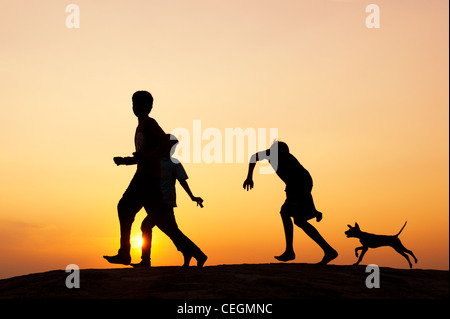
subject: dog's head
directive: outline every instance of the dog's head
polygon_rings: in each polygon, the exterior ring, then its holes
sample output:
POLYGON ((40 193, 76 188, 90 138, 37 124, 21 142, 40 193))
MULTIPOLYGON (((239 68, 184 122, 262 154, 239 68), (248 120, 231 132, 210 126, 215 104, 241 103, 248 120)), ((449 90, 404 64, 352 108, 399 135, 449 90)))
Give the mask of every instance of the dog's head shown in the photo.
POLYGON ((358 238, 361 233, 361 231, 358 224, 356 222, 354 227, 350 226, 352 225, 347 225, 349 228, 345 233, 347 237, 348 238, 352 237, 356 237, 358 238))

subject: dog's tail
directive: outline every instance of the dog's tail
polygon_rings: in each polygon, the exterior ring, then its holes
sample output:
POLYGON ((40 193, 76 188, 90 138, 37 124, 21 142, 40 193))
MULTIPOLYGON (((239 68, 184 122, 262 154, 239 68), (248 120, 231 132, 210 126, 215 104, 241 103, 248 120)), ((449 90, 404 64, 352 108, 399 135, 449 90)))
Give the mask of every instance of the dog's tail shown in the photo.
POLYGON ((406 225, 407 223, 407 221, 405 221, 405 223, 401 229, 398 234, 394 235, 398 237, 406 225))

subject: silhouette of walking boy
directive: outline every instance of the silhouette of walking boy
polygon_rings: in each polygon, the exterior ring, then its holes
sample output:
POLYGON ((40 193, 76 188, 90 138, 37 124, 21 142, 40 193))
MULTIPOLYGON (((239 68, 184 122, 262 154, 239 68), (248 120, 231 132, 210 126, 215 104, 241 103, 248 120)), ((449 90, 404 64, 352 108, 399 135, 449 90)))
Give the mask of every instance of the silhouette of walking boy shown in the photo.
POLYGON ((324 250, 324 257, 318 264, 326 264, 337 257, 338 253, 327 243, 314 226, 307 221, 315 217, 318 223, 322 218, 322 213, 316 210, 311 193, 313 182, 309 173, 289 151, 287 144, 279 141, 275 141, 268 150, 256 153, 252 156, 250 160, 247 179, 244 181, 243 188, 248 191, 253 188, 254 184, 252 178, 254 169, 257 161, 267 159, 277 174, 286 185, 286 201, 282 206, 280 212, 284 228, 286 243, 286 249, 284 253, 279 256, 274 257, 281 261, 287 261, 295 259, 295 255, 293 247, 293 224, 291 218, 292 216, 295 224, 300 228, 324 250))
POLYGON ((150 260, 152 236, 152 228, 156 225, 164 232, 170 235, 171 239, 177 248, 184 255, 184 262, 183 267, 188 267, 192 256, 197 260, 197 266, 202 267, 208 258, 188 237, 184 235, 178 227, 175 219, 173 207, 177 207, 176 202, 176 195, 175 184, 177 180, 192 200, 202 207, 203 199, 193 195, 187 182, 188 176, 181 163, 177 160, 171 157, 172 156, 178 142, 175 136, 168 134, 172 147, 161 160, 162 173, 161 184, 161 188, 163 199, 167 207, 161 214, 155 214, 151 213, 149 216, 150 222, 145 224, 146 229, 142 228, 142 236, 143 240, 142 251, 142 261, 138 264, 131 264, 135 267, 145 267, 150 266, 150 260))
MULTIPOLYGON (((153 106, 153 97, 148 91, 136 91, 132 97, 133 111, 138 119, 138 124, 135 135, 135 143, 136 151, 132 157, 114 157, 114 162, 118 165, 137 165, 137 170, 128 187, 124 193, 118 204, 118 214, 120 225, 120 248, 117 255, 113 256, 103 256, 109 263, 129 265, 131 261, 130 250, 130 234, 132 224, 136 215, 143 206, 148 214, 162 214, 166 208, 163 200, 160 186, 161 170, 160 162, 162 157, 170 148, 170 142, 165 133, 154 119, 148 116, 153 106)), ((142 229, 148 229, 147 224, 151 223, 148 215, 142 222, 142 229)))

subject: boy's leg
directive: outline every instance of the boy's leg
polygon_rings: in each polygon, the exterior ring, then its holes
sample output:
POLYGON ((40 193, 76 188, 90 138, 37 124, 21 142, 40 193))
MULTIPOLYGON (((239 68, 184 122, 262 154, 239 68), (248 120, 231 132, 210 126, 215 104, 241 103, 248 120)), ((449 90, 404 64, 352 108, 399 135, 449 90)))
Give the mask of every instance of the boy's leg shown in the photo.
POLYGON ((193 256, 197 261, 197 266, 202 267, 206 261, 207 257, 187 236, 183 234, 177 225, 172 207, 166 206, 166 210, 160 218, 158 218, 157 225, 173 242, 179 251, 183 253, 184 258, 184 262, 183 266, 188 267, 190 260, 193 256))
POLYGON ((295 224, 299 227, 312 239, 321 247, 325 254, 322 260, 319 264, 326 264, 337 257, 338 255, 337 251, 332 248, 325 240, 320 234, 314 226, 310 224, 305 220, 294 219, 295 224))
POLYGON ((285 202, 282 207, 280 213, 282 220, 284 229, 286 244, 286 248, 285 252, 281 255, 279 256, 275 256, 276 259, 282 261, 287 261, 295 259, 295 255, 293 247, 293 225, 289 211, 288 204, 285 202))
POLYGON ((135 176, 119 202, 117 207, 120 226, 120 248, 117 255, 113 256, 103 256, 108 262, 116 264, 123 264, 127 265, 131 263, 130 248, 130 241, 131 227, 134 220, 135 216, 143 206, 142 202, 138 196, 135 196, 139 186, 138 180, 135 176))
POLYGON ((159 178, 149 176, 146 180, 145 186, 144 207, 148 215, 144 219, 141 225, 142 237, 142 244, 141 251, 142 249, 141 262, 137 264, 131 264, 135 267, 151 267, 151 256, 152 234, 153 227, 157 225, 157 221, 161 212, 164 214, 165 204, 162 197, 159 178))
POLYGON ((122 198, 119 202, 118 207, 118 211, 120 226, 120 248, 116 256, 103 256, 108 262, 116 264, 123 264, 127 265, 131 263, 130 248, 130 241, 131 227, 134 220, 135 216, 142 206, 137 205, 137 203, 130 201, 126 199, 122 198))
POLYGON ((142 248, 141 263, 132 266, 137 266, 150 267, 151 265, 151 256, 152 234, 152 230, 155 225, 155 224, 149 213, 146 218, 143 221, 141 226, 142 236, 142 248))
POLYGON ((147 213, 147 215, 142 222, 141 227, 142 237, 141 258, 141 262, 136 264, 132 264, 133 267, 151 267, 151 256, 152 234, 153 227, 157 224, 157 219, 159 211, 161 211, 164 204, 162 197, 160 186, 160 179, 152 176, 147 176, 145 183, 145 193, 143 197, 144 207, 147 213))

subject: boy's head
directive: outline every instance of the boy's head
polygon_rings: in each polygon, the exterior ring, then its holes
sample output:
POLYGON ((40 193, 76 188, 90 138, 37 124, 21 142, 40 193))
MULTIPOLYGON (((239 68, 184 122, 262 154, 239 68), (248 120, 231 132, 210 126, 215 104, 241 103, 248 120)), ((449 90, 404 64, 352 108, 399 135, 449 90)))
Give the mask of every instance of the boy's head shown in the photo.
POLYGON ((273 150, 277 150, 279 155, 285 155, 289 154, 289 148, 287 144, 284 142, 280 142, 282 141, 275 140, 271 146, 270 149, 273 150))
POLYGON ((151 94, 149 92, 145 91, 138 91, 133 94, 132 98, 133 106, 133 110, 134 114, 138 117, 142 117, 148 115, 150 112, 152 108, 153 102, 153 98, 151 94))

